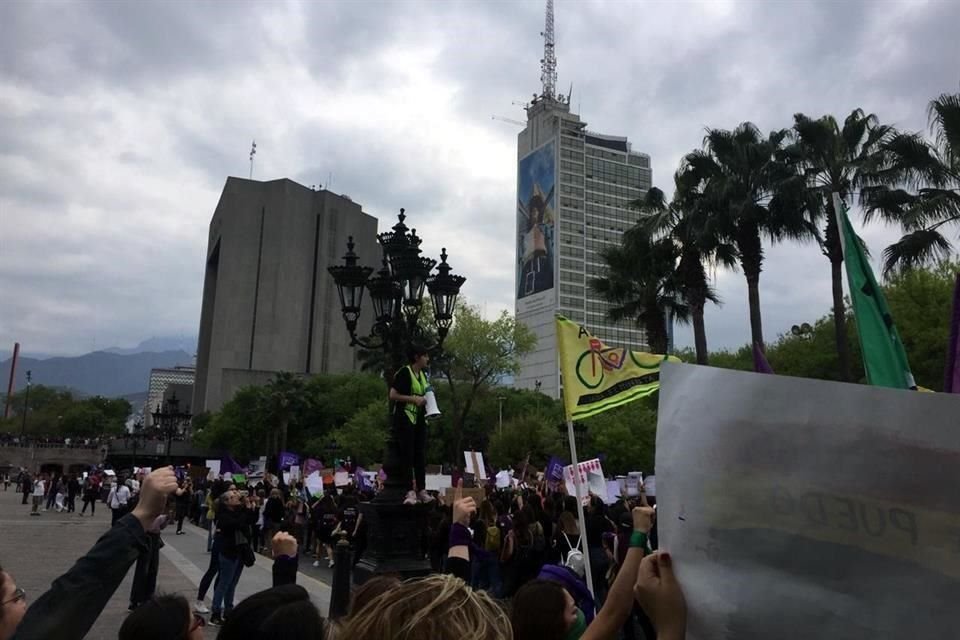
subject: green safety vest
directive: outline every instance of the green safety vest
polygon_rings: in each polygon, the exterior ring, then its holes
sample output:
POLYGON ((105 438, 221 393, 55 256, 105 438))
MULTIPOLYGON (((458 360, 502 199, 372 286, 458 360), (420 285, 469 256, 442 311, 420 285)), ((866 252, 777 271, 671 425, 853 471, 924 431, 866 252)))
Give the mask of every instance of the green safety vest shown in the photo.
MULTIPOLYGON (((410 366, 403 367, 409 370, 411 379, 411 395, 415 395, 424 396, 428 387, 428 383, 422 370, 419 375, 415 374, 410 366)), ((404 405, 404 412, 412 424, 417 424, 419 408, 416 404, 408 403, 404 405)))

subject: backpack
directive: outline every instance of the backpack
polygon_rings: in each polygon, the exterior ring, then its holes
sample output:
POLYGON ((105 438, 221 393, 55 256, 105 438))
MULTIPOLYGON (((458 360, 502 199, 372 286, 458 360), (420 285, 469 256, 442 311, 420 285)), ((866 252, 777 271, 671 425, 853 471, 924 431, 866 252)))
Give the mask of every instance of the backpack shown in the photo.
POLYGON ((563 565, 571 570, 581 577, 585 576, 585 562, 583 554, 580 548, 582 543, 582 539, 578 539, 578 544, 574 547, 564 531, 563 535, 570 549, 563 560, 563 565))
POLYGON ((484 547, 487 551, 499 553, 501 549, 501 536, 500 529, 495 525, 486 528, 486 539, 484 547))

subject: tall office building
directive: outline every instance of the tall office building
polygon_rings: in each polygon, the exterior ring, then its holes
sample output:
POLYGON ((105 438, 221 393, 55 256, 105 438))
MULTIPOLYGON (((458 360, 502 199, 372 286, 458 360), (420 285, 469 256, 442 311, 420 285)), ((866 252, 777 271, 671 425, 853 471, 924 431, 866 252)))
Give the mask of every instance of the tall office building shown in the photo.
MULTIPOLYGON (((339 297, 327 267, 340 262, 350 235, 355 239, 355 251, 364 263, 376 264, 381 254, 377 240, 377 221, 348 197, 306 187, 287 179, 264 182, 228 177, 210 224, 193 399, 193 413, 218 410, 242 386, 265 383, 279 371, 303 374, 348 372, 358 369, 355 349, 349 346, 349 337, 341 317, 339 297)), ((361 317, 360 332, 370 330, 369 313, 361 317)))
POLYGON ((556 61, 554 49, 552 0, 548 0, 542 73, 543 90, 527 107, 527 127, 518 135, 518 201, 516 307, 516 319, 532 329, 538 338, 536 351, 524 358, 514 386, 533 389, 557 398, 560 386, 554 316, 558 313, 585 326, 607 344, 641 350, 647 349, 644 332, 629 321, 613 323, 605 315, 610 306, 589 289, 589 279, 604 275, 603 248, 620 245, 623 233, 637 223, 640 214, 629 206, 650 188, 652 179, 649 155, 632 151, 628 138, 591 132, 577 114, 570 113, 569 97, 556 94, 556 61))

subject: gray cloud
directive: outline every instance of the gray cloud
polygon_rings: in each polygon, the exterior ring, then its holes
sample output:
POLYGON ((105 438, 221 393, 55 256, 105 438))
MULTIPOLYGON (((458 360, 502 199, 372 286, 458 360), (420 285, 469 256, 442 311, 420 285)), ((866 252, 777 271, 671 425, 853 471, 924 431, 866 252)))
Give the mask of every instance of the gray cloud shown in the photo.
MULTIPOLYGON (((465 294, 492 314, 513 305, 513 248, 517 126, 491 120, 491 114, 523 119, 522 110, 510 102, 526 100, 539 86, 543 2, 212 2, 0 3, 0 296, 0 345, 20 340, 28 352, 79 353, 96 346, 131 345, 148 336, 196 332, 207 226, 226 175, 246 175, 250 139, 258 140, 255 178, 290 177, 308 185, 333 180, 333 190, 349 194, 389 227, 404 206, 434 255, 447 245, 454 267, 469 278, 465 294)), ((798 2, 579 2, 557 1, 559 85, 565 92, 573 82, 573 105, 594 130, 627 136, 653 159, 655 184, 668 190, 680 156, 701 144, 704 127, 731 127, 749 118, 765 129, 789 126, 794 112, 844 115, 858 105, 907 129, 923 129, 927 100, 956 86, 958 4, 947 2, 798 2)), ((771 338, 796 322, 811 321, 829 310, 829 265, 814 246, 786 245, 769 249, 761 290, 766 334, 771 338)), ((737 346, 748 339, 745 283, 738 273, 719 273, 716 284, 726 304, 708 311, 710 346, 737 346)), ((875 255, 897 236, 897 230, 875 226, 864 231, 875 255)), ((691 343, 689 328, 678 329, 678 341, 691 343)))

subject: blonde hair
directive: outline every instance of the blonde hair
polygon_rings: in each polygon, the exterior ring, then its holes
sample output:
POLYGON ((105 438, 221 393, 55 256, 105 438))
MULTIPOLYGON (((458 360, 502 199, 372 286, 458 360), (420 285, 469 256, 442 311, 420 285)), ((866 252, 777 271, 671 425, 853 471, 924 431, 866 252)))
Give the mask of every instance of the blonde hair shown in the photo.
POLYGON ((568 535, 579 534, 579 529, 577 521, 574 515, 568 511, 561 512, 559 519, 559 523, 562 531, 568 535))
POLYGON ((513 633, 511 623, 505 611, 485 592, 473 590, 460 579, 447 574, 436 574, 424 578, 409 580, 379 596, 345 622, 338 635, 351 640, 380 640, 386 638, 393 640, 513 640, 513 633))

